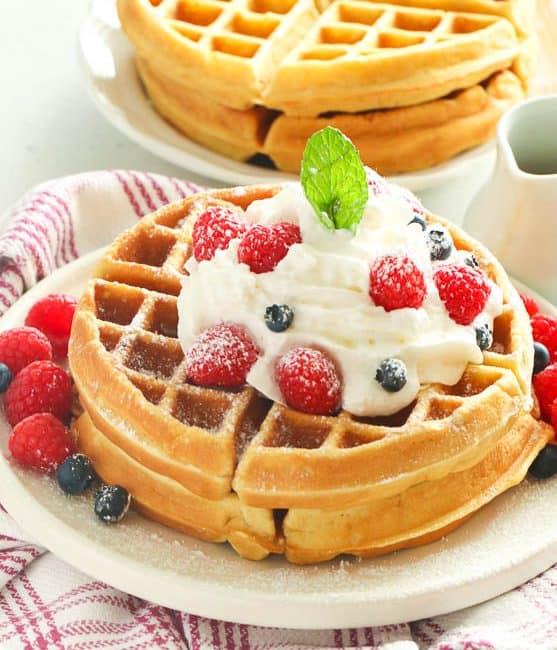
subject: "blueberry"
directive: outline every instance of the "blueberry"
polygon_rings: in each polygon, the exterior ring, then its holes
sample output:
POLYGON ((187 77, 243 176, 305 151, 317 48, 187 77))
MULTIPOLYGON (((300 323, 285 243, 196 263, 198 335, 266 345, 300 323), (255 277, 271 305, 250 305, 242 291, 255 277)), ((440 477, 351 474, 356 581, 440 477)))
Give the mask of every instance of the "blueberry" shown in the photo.
POLYGON ((267 327, 274 332, 282 332, 289 328, 292 323, 294 317, 294 313, 291 307, 285 304, 273 304, 266 308, 264 317, 267 327))
POLYGON ((426 229, 426 222, 424 217, 420 214, 414 212, 414 215, 412 220, 408 222, 408 225, 415 223, 419 225, 420 225, 421 229, 425 231, 426 229))
POLYGON ((493 334, 487 323, 475 328, 476 334, 476 340, 478 347, 482 350, 488 350, 492 346, 493 342, 493 334))
POLYGON ((129 507, 131 498, 126 489, 118 485, 104 485, 96 492, 94 507, 95 513, 104 523, 115 523, 121 520, 126 513, 129 507))
POLYGON ((82 494, 91 484, 96 476, 89 458, 83 454, 76 453, 64 460, 59 466, 56 473, 56 478, 59 486, 65 494, 74 495, 82 494))
POLYGON ((549 352, 547 348, 544 344, 538 342, 534 342, 534 359, 533 374, 536 374, 542 371, 549 364, 550 360, 550 356, 549 352))
POLYGON ((465 264, 473 268, 479 268, 479 264, 477 260, 477 259, 473 253, 469 253, 464 260, 465 264))
POLYGON ((8 366, 0 362, 0 393, 5 392, 9 386, 12 380, 12 374, 8 366))
POLYGON ((557 473, 557 446, 548 443, 539 453, 529 468, 529 473, 536 478, 541 479, 549 478, 557 473))
POLYGON ((427 232, 427 243, 432 261, 446 260, 450 255, 453 249, 453 243, 449 232, 441 226, 437 224, 428 227, 427 232))
POLYGON ((392 358, 388 358, 383 360, 377 370, 375 378, 381 385, 383 389, 389 392, 398 392, 404 387, 407 382, 407 372, 405 364, 400 360, 392 358))

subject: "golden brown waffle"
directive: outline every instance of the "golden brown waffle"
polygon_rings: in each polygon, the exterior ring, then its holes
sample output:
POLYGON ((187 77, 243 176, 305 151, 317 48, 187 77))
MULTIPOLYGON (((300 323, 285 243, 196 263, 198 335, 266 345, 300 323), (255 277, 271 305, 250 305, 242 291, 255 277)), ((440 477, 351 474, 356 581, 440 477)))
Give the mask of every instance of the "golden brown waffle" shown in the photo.
POLYGON ((474 146, 484 143, 493 136, 498 120, 505 110, 524 97, 522 85, 516 75, 509 71, 497 73, 484 84, 459 91, 448 97, 413 106, 351 114, 347 113, 332 114, 327 117, 303 118, 276 114, 261 107, 255 107, 243 111, 226 107, 154 73, 146 62, 139 60, 138 66, 141 76, 158 111, 191 138, 234 159, 245 160, 259 153, 265 153, 280 170, 298 172, 307 138, 326 125, 335 126, 348 135, 358 149, 363 162, 377 170, 381 175, 420 169, 439 163, 474 146))
MULTIPOLYGON (((531 32, 533 28, 533 18, 536 8, 536 0, 390 0, 390 4, 419 8, 425 8, 444 11, 451 11, 469 13, 477 13, 487 15, 494 15, 506 18, 513 24, 519 34, 524 35, 531 32)), ((315 0, 321 11, 330 5, 332 0, 315 0)))
POLYGON ((193 386, 185 382, 184 354, 176 337, 178 319, 176 298, 189 254, 192 223, 208 204, 225 201, 240 213, 252 201, 272 196, 280 188, 269 186, 214 191, 191 197, 154 213, 118 238, 103 257, 79 305, 73 324, 69 353, 70 367, 85 411, 75 424, 79 447, 90 455, 103 479, 122 484, 132 493, 134 505, 148 516, 207 540, 229 541, 242 556, 257 560, 272 552, 283 552, 293 562, 317 562, 345 552, 368 555, 436 539, 490 499, 523 477, 533 457, 548 439, 551 429, 531 418, 532 341, 527 313, 503 270, 488 252, 453 226, 449 226, 457 249, 473 250, 483 269, 503 290, 504 310, 494 323, 494 344, 480 365, 470 365, 457 386, 425 385, 413 405, 387 418, 360 418, 344 412, 335 417, 310 416, 271 402, 249 387, 234 392, 193 386))
POLYGON ((354 112, 369 109, 412 105, 440 97, 457 89, 469 87, 489 77, 493 72, 508 68, 519 53, 519 45, 514 28, 508 21, 494 16, 404 7, 373 1, 346 1, 332 3, 319 18, 303 40, 288 55, 278 68, 263 96, 265 105, 282 110, 289 115, 313 116, 330 111, 354 112))
POLYGON ((246 109, 257 103, 293 115, 313 116, 330 111, 351 112, 421 103, 482 81, 496 71, 508 68, 519 54, 520 40, 509 21, 496 15, 409 7, 370 0, 345 0, 333 2, 319 15, 312 0, 164 0, 154 6, 147 0, 118 0, 121 23, 141 58, 170 79, 231 108, 246 109))

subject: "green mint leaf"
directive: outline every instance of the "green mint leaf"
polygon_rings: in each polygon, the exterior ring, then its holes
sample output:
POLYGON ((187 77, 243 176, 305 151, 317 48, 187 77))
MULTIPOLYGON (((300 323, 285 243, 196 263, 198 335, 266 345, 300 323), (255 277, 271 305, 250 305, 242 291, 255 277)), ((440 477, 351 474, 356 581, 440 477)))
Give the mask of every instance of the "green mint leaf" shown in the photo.
POLYGON ((329 229, 347 229, 353 231, 362 218, 368 197, 368 188, 364 166, 354 145, 339 129, 328 126, 309 137, 303 156, 301 171, 301 182, 306 196, 314 209, 319 220, 329 229))

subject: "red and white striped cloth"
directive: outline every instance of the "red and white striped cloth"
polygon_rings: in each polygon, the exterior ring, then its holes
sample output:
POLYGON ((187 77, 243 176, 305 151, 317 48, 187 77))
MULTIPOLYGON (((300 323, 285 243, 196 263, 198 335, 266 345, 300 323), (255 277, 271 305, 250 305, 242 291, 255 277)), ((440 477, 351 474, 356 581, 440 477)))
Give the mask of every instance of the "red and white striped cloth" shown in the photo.
MULTIPOLYGON (((346 648, 393 650, 522 650, 526 648, 553 650, 557 648, 557 567, 552 568, 515 590, 486 603, 448 615, 405 624, 347 630, 309 631, 254 627, 223 622, 171 610, 128 595, 90 578, 71 567, 29 539, 5 512, 0 510, 0 648, 35 650, 84 650, 102 648, 117 650, 138 650, 159 647, 171 650, 250 650, 346 648)), ((139 217, 168 202, 195 192, 198 188, 186 182, 145 173, 117 171, 105 171, 79 175, 49 182, 29 193, 6 215, 0 240, 0 314, 12 305, 25 290, 57 268, 113 240, 115 236, 139 217)))

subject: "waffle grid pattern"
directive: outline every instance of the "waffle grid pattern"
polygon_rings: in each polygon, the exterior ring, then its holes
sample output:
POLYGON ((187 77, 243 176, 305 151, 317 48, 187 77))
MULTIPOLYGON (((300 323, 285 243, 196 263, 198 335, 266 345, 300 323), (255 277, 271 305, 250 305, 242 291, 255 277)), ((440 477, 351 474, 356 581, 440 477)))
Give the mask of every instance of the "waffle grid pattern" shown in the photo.
MULTIPOLYGON (((405 7, 360 0, 344 0, 330 5, 316 26, 299 47, 295 58, 325 60, 342 56, 351 58, 376 55, 381 51, 423 45, 429 47, 433 44, 460 37, 465 34, 487 29, 500 20, 497 16, 458 13, 453 11, 405 7)), ((243 58, 253 58, 296 3, 291 0, 252 0, 247 3, 235 3, 218 0, 183 0, 179 2, 162 2, 158 10, 171 28, 185 38, 195 42, 208 51, 216 51, 243 58)))
POLYGON ((301 563, 323 561, 343 552, 370 555, 435 539, 499 492, 521 479, 525 465, 549 435, 527 414, 530 404, 528 374, 531 361, 516 298, 501 268, 470 241, 452 232, 457 249, 473 250, 484 271, 504 290, 505 309, 496 321, 493 348, 484 354, 484 365, 469 366, 459 383, 451 387, 435 385, 423 387, 414 403, 391 417, 362 419, 342 411, 337 417, 311 416, 271 402, 248 387, 235 392, 199 387, 185 382, 184 357, 177 336, 177 297, 189 254, 193 220, 210 203, 226 201, 241 212, 251 201, 272 196, 279 187, 216 191, 172 205, 148 217, 118 239, 103 258, 77 312, 70 347, 70 364, 85 411, 75 423, 80 448, 90 455, 104 480, 126 484, 135 498, 135 507, 146 515, 206 540, 227 541, 244 557, 260 560, 270 552, 285 553, 290 560, 301 563), (420 514, 417 504, 431 499, 432 512, 420 514), (465 491, 458 483, 461 474, 467 478, 465 491), (376 525, 388 510, 394 515, 376 525))
POLYGON ((394 9, 390 5, 346 1, 332 4, 300 47, 289 59, 309 59, 326 60, 342 57, 355 59, 368 56, 381 56, 381 52, 385 50, 388 55, 399 48, 420 47, 429 48, 435 44, 459 38, 463 35, 487 29, 497 22, 499 18, 493 17, 418 9, 394 9))
POLYGON ((243 453, 255 434, 261 432, 258 444, 264 447, 281 447, 311 450, 325 448, 346 449, 376 441, 414 429, 417 423, 442 420, 451 417, 467 398, 481 392, 498 381, 502 374, 498 368, 511 366, 504 358, 511 352, 512 308, 508 305, 495 323, 495 342, 486 360, 493 368, 471 366, 459 384, 453 387, 435 386, 421 393, 419 400, 395 415, 386 417, 364 418, 344 412, 338 417, 316 417, 294 412, 278 404, 273 405, 250 388, 235 392, 199 388, 186 382, 183 352, 177 339, 178 316, 175 296, 179 287, 179 276, 191 252, 189 237, 192 222, 205 204, 193 203, 191 213, 181 217, 175 228, 159 224, 150 226, 148 237, 142 233, 117 251, 103 274, 118 282, 97 279, 94 292, 100 339, 106 350, 112 354, 128 378, 143 394, 148 401, 158 406, 185 425, 198 427, 212 434, 236 432, 236 449, 243 453), (138 286, 128 285, 130 275, 138 280, 138 286))

